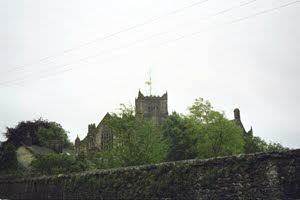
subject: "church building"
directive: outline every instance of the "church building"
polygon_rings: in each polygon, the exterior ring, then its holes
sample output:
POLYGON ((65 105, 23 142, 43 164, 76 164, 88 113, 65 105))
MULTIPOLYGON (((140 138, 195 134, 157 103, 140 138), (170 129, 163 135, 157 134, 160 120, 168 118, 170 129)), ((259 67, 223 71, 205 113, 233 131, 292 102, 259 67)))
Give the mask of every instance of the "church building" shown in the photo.
MULTIPOLYGON (((107 113, 97 126, 94 124, 88 124, 88 132, 85 138, 81 141, 78 135, 75 141, 75 146, 76 152, 86 152, 96 150, 105 150, 112 147, 113 138, 113 134, 108 125, 108 121, 110 117, 110 113, 107 113)), ((139 90, 138 96, 135 100, 135 111, 138 116, 140 114, 147 119, 152 120, 159 125, 162 121, 162 120, 168 116, 168 102, 167 93, 161 96, 154 96, 152 95, 148 96, 144 96, 139 90)))
MULTIPOLYGON (((107 113, 97 126, 94 124, 88 124, 88 132, 85 138, 81 141, 78 135, 75 141, 75 146, 76 152, 86 152, 96 150, 105 150, 111 148, 113 144, 113 134, 111 129, 109 128, 108 123, 109 118, 111 117, 109 113, 107 113)), ((148 96, 144 96, 139 90, 138 96, 135 100, 135 115, 141 115, 145 118, 151 120, 155 123, 159 125, 168 115, 168 96, 167 92, 161 96, 154 96, 152 95, 148 96)), ((246 131, 241 120, 240 111, 237 107, 234 111, 234 117, 233 121, 242 129, 244 135, 252 134, 252 128, 248 131, 246 131)))

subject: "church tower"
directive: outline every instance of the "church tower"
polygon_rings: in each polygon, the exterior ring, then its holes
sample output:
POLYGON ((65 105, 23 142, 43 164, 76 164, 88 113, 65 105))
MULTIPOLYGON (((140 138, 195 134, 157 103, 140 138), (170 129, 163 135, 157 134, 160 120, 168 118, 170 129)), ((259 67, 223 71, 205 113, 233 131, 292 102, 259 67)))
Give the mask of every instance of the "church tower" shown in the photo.
POLYGON ((168 116, 168 98, 167 91, 164 95, 160 96, 154 96, 152 95, 148 96, 144 96, 139 90, 138 95, 138 96, 135 100, 135 110, 137 115, 140 114, 144 116, 145 118, 150 119, 159 124, 168 116))

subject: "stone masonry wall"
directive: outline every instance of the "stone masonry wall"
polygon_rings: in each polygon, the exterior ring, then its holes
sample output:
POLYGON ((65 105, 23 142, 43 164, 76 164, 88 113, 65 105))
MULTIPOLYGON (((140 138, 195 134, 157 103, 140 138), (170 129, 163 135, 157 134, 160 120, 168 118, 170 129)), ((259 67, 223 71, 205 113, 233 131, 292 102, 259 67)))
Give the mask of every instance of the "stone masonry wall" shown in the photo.
POLYGON ((4 177, 0 178, 0 199, 300 199, 300 149, 281 153, 265 153, 253 154, 203 160, 191 160, 163 163, 159 164, 98 171, 69 175, 64 175, 45 177, 22 178, 4 177))

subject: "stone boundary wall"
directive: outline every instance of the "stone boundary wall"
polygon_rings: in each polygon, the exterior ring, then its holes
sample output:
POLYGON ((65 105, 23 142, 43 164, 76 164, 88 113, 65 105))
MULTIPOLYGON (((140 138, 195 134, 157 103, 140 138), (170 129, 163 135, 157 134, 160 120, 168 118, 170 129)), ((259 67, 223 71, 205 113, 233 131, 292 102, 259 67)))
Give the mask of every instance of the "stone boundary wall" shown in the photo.
POLYGON ((265 153, 251 154, 203 160, 189 160, 163 163, 152 165, 105 170, 68 175, 50 176, 26 178, 8 177, 0 177, 0 199, 300 199, 300 149, 279 153, 265 153))

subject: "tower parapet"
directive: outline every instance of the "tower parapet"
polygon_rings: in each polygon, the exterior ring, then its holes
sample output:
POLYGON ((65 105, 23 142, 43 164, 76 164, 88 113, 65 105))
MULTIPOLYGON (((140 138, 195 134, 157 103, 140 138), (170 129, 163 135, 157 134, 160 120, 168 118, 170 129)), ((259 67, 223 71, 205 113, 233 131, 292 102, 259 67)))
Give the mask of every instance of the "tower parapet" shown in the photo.
POLYGON ((160 96, 156 96, 152 95, 148 96, 144 96, 139 90, 138 94, 138 98, 135 99, 135 108, 136 114, 140 114, 147 118, 159 123, 165 118, 168 116, 168 105, 167 101, 168 101, 167 91, 164 95, 160 96))

